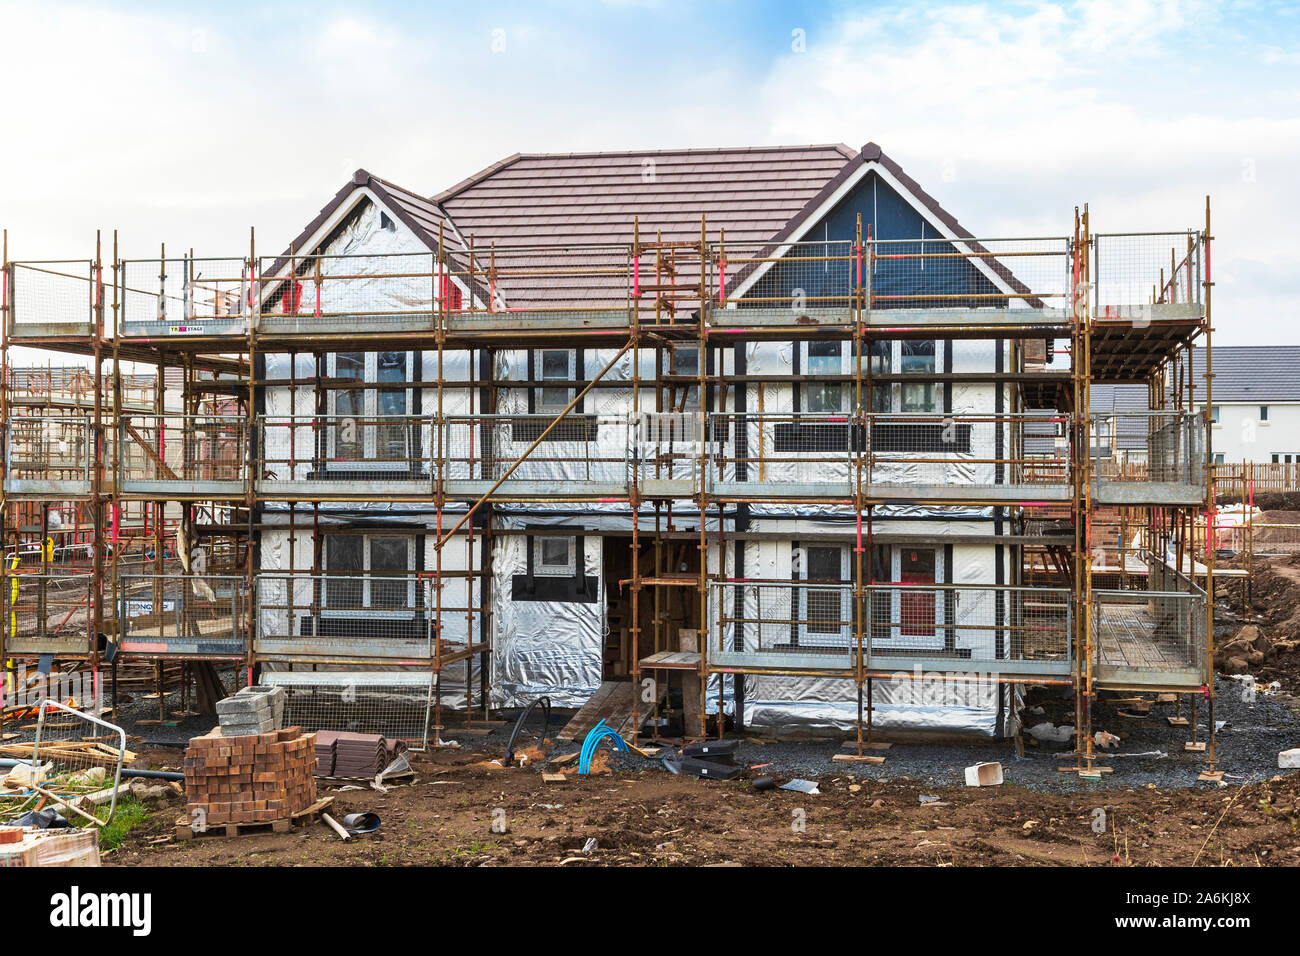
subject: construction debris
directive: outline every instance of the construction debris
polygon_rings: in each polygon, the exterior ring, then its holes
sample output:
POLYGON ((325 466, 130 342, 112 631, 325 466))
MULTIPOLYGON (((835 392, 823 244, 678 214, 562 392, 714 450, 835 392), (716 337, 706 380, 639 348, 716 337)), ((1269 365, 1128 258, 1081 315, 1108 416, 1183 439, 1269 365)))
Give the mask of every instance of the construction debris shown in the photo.
POLYGON ((965 768, 965 781, 967 786, 975 787, 1000 785, 1004 782, 1003 769, 999 762, 981 762, 965 768))
POLYGON ((20 840, 0 840, 0 869, 10 867, 67 867, 100 866, 97 831, 87 829, 43 829, 25 828, 16 831, 20 834, 20 840))

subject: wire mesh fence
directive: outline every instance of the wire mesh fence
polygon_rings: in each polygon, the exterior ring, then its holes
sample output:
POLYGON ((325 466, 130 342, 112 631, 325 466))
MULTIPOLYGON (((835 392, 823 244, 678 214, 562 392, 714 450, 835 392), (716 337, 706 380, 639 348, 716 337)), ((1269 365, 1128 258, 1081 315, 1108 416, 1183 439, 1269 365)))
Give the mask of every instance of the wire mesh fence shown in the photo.
POLYGON ((544 490, 562 494, 565 483, 623 485, 627 482, 629 423, 625 416, 595 415, 572 412, 557 421, 555 414, 537 414, 474 416, 450 416, 430 435, 429 453, 440 460, 446 480, 491 481, 509 476, 500 493, 505 494, 527 482, 533 484, 533 491, 544 490))
POLYGON ((1146 313, 1141 307, 1156 304, 1202 304, 1202 293, 1204 244, 1200 235, 1191 231, 1162 233, 1100 234, 1093 236, 1091 269, 1095 317, 1140 317, 1146 313))
POLYGON ((856 306, 862 286, 864 255, 862 248, 851 241, 781 243, 715 243, 710 250, 709 294, 711 300, 723 305, 791 312, 794 316, 811 311, 836 311, 842 314, 856 306))
POLYGON ((555 413, 508 415, 446 416, 440 423, 430 416, 270 416, 260 417, 257 467, 259 491, 283 495, 306 494, 309 482, 315 494, 332 489, 341 495, 358 493, 361 488, 432 496, 439 486, 452 497, 482 493, 481 483, 508 478, 497 494, 560 495, 578 485, 600 485, 608 489, 625 489, 628 478, 630 425, 627 417, 571 413, 557 421, 555 413))
POLYGON ((1094 470, 1098 480, 1158 482, 1202 486, 1205 480, 1206 437, 1204 419, 1200 414, 1181 411, 1144 410, 1095 413, 1090 420, 1091 445, 1094 450, 1094 470), (1133 467, 1116 466, 1116 455, 1122 453, 1131 455, 1135 452, 1145 457, 1145 461, 1133 467))
POLYGON ((945 485, 985 488, 1040 484, 1052 479, 1064 481, 1067 473, 1061 462, 1049 462, 1026 451, 1028 442, 1044 425, 1063 427, 1067 420, 1063 415, 1017 414, 921 414, 895 413, 867 415, 870 482, 873 486, 945 485))
POLYGON ((43 493, 89 494, 94 447, 91 419, 89 415, 59 414, 11 416, 5 424, 5 490, 11 494, 43 493))
MULTIPOLYGON (((256 629, 254 648, 259 657, 270 660, 330 659, 343 661, 373 659, 427 661, 436 657, 437 603, 431 579, 411 574, 282 574, 262 572, 255 577, 256 629)), ((443 614, 464 618, 465 610, 454 608, 444 599, 443 614)))
MULTIPOLYGON (((125 336, 238 335, 253 327, 280 333, 398 329, 418 332, 477 312, 541 318, 556 312, 591 319, 603 313, 644 312, 662 302, 670 315, 690 314, 702 304, 844 318, 860 305, 870 309, 1069 308, 1072 294, 1072 243, 1068 237, 993 239, 930 237, 787 242, 710 241, 636 250, 631 243, 569 243, 471 248, 457 239, 446 243, 441 261, 434 252, 263 256, 253 263, 242 257, 124 259, 118 262, 119 330, 125 336)), ((1094 235, 1092 269, 1094 304, 1099 315, 1155 303, 1201 305, 1204 244, 1198 232, 1094 235)), ((89 260, 9 264, 14 334, 91 334, 100 283, 89 260)))
POLYGON ((392 253, 388 254, 316 255, 301 257, 260 257, 256 268, 253 323, 266 331, 287 332, 315 329, 335 329, 350 331, 398 328, 433 329, 438 270, 433 253, 392 253))
POLYGON ((84 655, 90 652, 92 599, 95 593, 93 577, 88 573, 16 573, 7 570, 0 578, 0 604, 4 608, 4 654, 41 654, 84 655))
POLYGON ((246 332, 254 310, 254 304, 250 299, 250 271, 245 258, 211 258, 173 257, 162 259, 120 260, 118 272, 119 330, 124 337, 238 334, 246 332))
POLYGON ((462 312, 471 309, 501 313, 522 313, 628 311, 633 299, 633 269, 630 245, 624 244, 569 245, 486 247, 476 250, 472 257, 464 250, 452 255, 449 273, 461 288, 475 290, 474 298, 464 295, 441 302, 445 311, 462 312))
POLYGON ((1069 308, 1071 296, 1071 241, 1066 237, 1011 239, 886 239, 868 243, 866 305, 873 309, 902 308, 950 309, 989 308, 1069 308))
POLYGON ((707 479, 714 490, 723 491, 729 486, 738 486, 748 493, 771 494, 783 484, 792 493, 818 494, 832 489, 843 495, 851 494, 856 460, 865 447, 865 431, 861 422, 850 416, 804 413, 716 413, 708 416, 709 455, 707 479), (767 492, 758 492, 758 486, 763 486, 767 492))
POLYGON ((712 639, 714 659, 736 652, 754 655, 757 661, 768 655, 775 666, 781 656, 814 655, 828 667, 847 666, 851 661, 856 640, 853 584, 782 581, 724 581, 711 584, 711 603, 715 615, 712 639))
POLYGON ((650 492, 663 483, 676 492, 697 490, 702 458, 709 450, 706 440, 706 416, 699 412, 653 412, 639 414, 632 422, 629 447, 630 474, 644 492, 650 492))
POLYGON ((1057 588, 953 584, 949 585, 879 584, 866 587, 871 652, 873 656, 914 659, 924 668, 946 661, 993 671, 1029 661, 1067 662, 1070 658, 1071 595, 1069 589, 1057 588))
POLYGON ((426 750, 433 698, 433 675, 426 671, 264 672, 261 679, 264 684, 285 687, 285 723, 302 727, 304 732, 335 730, 359 733, 381 734, 388 738, 405 740, 411 749, 426 750))
POLYGON ((210 493, 243 494, 247 477, 247 420, 235 416, 168 414, 126 414, 119 418, 116 463, 121 491, 127 492, 179 492, 190 491, 210 493))
MULTIPOLYGON (((431 491, 432 467, 430 437, 431 424, 427 417, 404 415, 355 414, 270 416, 258 417, 257 470, 260 488, 268 492, 281 488, 292 494, 296 482, 336 482, 342 494, 353 486, 372 487, 374 482, 395 482, 431 491)), ((348 397, 361 406, 364 402, 360 388, 357 395, 348 397)))
POLYGON ((43 788, 57 795, 64 804, 61 808, 72 826, 80 826, 88 810, 72 811, 65 804, 74 800, 94 804, 80 799, 102 792, 107 808, 90 814, 102 824, 110 821, 115 812, 123 762, 127 750, 125 730, 81 710, 48 699, 40 702, 31 761, 33 767, 43 768, 43 788))
MULTIPOLYGON (((1300 552, 1300 524, 1266 521, 1250 521, 1236 528, 1236 546, 1233 550, 1241 550, 1247 536, 1254 554, 1258 556, 1277 554, 1291 555, 1300 552)), ((1223 536, 1220 534, 1219 545, 1224 546, 1223 536)))
POLYGON ((1037 669, 1047 672, 1067 672, 1071 659, 1072 600, 1069 589, 994 585, 927 585, 887 583, 864 586, 860 611, 852 583, 785 581, 739 581, 713 583, 711 598, 714 614, 711 657, 724 663, 775 667, 796 658, 805 666, 845 667, 855 660, 860 629, 867 666, 906 670, 912 666, 934 671, 977 670, 994 673, 1037 669))
POLYGON ((857 466, 861 461, 864 489, 914 488, 920 485, 981 488, 1068 482, 1068 462, 1046 459, 1026 451, 1033 429, 1066 422, 1063 416, 889 413, 857 417, 848 415, 724 413, 709 416, 708 478, 716 492, 736 485, 758 495, 771 494, 784 483, 791 492, 806 488, 806 494, 852 494, 858 480, 857 466))
POLYGON ((1153 576, 1147 591, 1093 590, 1093 637, 1096 663, 1101 667, 1127 672, 1171 673, 1186 672, 1198 682, 1204 669, 1207 642, 1205 593, 1198 591, 1161 591, 1162 578, 1153 576))
POLYGON ((247 578, 232 575, 176 574, 164 575, 120 574, 118 578, 118 618, 121 650, 141 656, 213 658, 243 658, 246 653, 250 612, 247 578))
POLYGON ((9 291, 9 334, 11 338, 47 336, 91 336, 96 329, 95 307, 100 290, 93 261, 87 260, 59 260, 39 262, 10 262, 7 280, 9 291))

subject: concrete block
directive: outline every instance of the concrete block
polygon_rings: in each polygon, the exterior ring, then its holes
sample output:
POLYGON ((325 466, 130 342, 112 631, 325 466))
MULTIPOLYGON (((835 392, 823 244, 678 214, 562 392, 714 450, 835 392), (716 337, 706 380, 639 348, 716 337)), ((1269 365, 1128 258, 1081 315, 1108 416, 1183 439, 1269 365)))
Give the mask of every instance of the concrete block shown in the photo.
POLYGON ((218 716, 243 716, 253 718, 272 717, 272 709, 270 700, 258 695, 247 695, 226 698, 216 703, 218 716))
POLYGON ((251 685, 240 689, 235 696, 243 696, 269 700, 273 721, 276 729, 281 729, 283 725, 285 701, 285 692, 283 687, 268 685, 251 685))
POLYGON ((1278 753, 1278 767, 1284 769, 1300 769, 1300 748, 1295 748, 1278 753))

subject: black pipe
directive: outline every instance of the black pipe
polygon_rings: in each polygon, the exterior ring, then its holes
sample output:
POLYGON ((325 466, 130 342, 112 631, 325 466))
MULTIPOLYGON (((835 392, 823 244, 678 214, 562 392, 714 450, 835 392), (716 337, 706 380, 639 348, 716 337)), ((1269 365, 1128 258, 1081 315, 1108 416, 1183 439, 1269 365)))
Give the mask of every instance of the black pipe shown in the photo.
MULTIPOLYGON (((131 778, 156 779, 171 781, 184 781, 184 774, 180 772, 125 768, 121 769, 121 777, 127 779, 131 778)), ((30 761, 13 758, 0 758, 0 767, 14 767, 22 765, 30 765, 30 761)))

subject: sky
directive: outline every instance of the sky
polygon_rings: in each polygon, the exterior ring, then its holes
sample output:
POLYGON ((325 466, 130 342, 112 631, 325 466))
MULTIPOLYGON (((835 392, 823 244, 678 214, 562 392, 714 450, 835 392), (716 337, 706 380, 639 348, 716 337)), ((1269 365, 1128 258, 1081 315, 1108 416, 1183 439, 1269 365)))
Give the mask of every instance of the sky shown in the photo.
POLYGON ((510 153, 814 143, 878 144, 976 235, 989 238, 1065 235, 1075 207, 1088 203, 1095 232, 1201 227, 1207 193, 1213 210, 1215 345, 1300 344, 1300 175, 1300 4, 1187 0, 1085 0, 1075 3, 680 3, 673 0, 535 0, 525 3, 36 3, 0 1, 0 226, 7 229, 12 260, 92 256, 96 230, 117 231, 123 257, 156 257, 160 244, 202 255, 243 255, 254 225, 260 250, 283 248, 359 167, 420 193, 434 194, 510 153))

